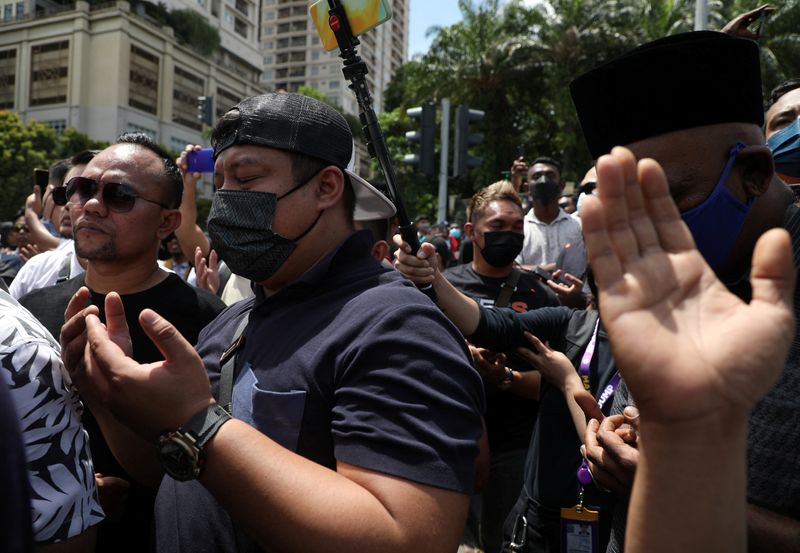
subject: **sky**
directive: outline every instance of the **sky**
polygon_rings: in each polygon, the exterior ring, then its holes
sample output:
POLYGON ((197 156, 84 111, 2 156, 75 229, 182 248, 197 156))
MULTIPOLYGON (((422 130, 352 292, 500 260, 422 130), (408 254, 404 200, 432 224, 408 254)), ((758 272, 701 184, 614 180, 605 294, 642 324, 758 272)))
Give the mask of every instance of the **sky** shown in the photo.
MULTIPOLYGON (((457 0, 410 0, 409 58, 412 58, 415 54, 427 52, 433 37, 426 37, 426 31, 433 26, 448 26, 458 22, 461 18, 457 5, 457 0)), ((526 0, 524 3, 533 4, 535 0, 526 0)))

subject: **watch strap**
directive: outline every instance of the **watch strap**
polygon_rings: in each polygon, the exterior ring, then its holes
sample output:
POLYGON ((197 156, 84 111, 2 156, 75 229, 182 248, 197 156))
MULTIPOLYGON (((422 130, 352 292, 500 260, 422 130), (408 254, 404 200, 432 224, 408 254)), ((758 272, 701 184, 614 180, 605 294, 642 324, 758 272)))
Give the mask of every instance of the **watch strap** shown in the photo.
POLYGON ((228 412, 223 407, 216 403, 212 403, 207 407, 195 414, 180 430, 184 432, 191 433, 195 439, 197 448, 202 450, 223 424, 232 418, 228 412))

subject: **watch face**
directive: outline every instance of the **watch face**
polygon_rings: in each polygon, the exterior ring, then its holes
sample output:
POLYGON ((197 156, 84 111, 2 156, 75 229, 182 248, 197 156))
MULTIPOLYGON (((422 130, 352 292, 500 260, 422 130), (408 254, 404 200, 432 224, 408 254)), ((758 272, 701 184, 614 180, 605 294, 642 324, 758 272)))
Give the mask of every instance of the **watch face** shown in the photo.
POLYGON ((174 433, 162 438, 160 443, 159 454, 161 464, 167 473, 178 481, 185 481, 194 479, 198 476, 200 471, 199 454, 197 447, 186 442, 184 437, 174 433))

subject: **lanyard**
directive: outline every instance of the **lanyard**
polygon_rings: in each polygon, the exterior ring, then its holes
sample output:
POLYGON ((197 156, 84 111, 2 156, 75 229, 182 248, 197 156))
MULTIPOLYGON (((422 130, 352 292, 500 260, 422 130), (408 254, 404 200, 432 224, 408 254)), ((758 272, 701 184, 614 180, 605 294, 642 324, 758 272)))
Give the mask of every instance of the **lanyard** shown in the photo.
MULTIPOLYGON (((590 390, 590 364, 595 351, 597 338, 599 327, 599 319, 598 319, 591 339, 581 360, 579 367, 579 372, 583 385, 586 390, 590 390)), ((617 370, 608 383, 598 394, 597 399, 598 406, 601 410, 609 399, 612 398, 622 378, 617 370)), ((593 480, 586 460, 582 459, 579 469, 577 471, 577 478, 582 487, 590 484, 593 480)))

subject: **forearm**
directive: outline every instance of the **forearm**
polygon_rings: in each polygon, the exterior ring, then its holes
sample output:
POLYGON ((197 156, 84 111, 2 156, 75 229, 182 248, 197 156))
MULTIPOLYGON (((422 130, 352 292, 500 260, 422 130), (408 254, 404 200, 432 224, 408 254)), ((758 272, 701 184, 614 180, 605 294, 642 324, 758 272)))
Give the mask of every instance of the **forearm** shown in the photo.
POLYGON ((575 391, 584 389, 581 379, 576 372, 572 371, 570 375, 560 387, 565 400, 576 431, 580 440, 582 440, 586 431, 586 416, 581 408, 575 400, 575 391))
POLYGON ((626 537, 626 552, 635 553, 666 551, 697 552, 744 552, 746 548, 745 484, 746 480, 745 447, 747 431, 746 417, 741 414, 726 417, 719 414, 717 420, 706 422, 690 421, 680 424, 663 425, 650 423, 642 415, 639 462, 632 491, 626 537))
POLYGON ((784 516, 763 508, 750 504, 747 508, 748 548, 749 553, 800 553, 800 521, 784 516))
POLYGON ((433 285, 437 295, 437 304, 442 311, 455 326, 461 331, 464 336, 469 336, 474 333, 478 326, 480 319, 480 313, 478 305, 475 301, 458 291, 442 274, 437 271, 434 278, 433 285))
POLYGON ((200 480, 228 511, 237 524, 241 525, 265 550, 331 552, 455 551, 466 515, 467 496, 460 497, 455 507, 451 504, 444 512, 436 497, 445 492, 421 493, 413 483, 391 478, 391 483, 373 487, 375 494, 344 475, 316 464, 285 449, 243 422, 233 420, 223 425, 207 447, 207 464, 200 480), (397 497, 398 485, 402 494, 409 493, 413 498, 413 507, 388 508, 397 497))
POLYGON ((31 208, 26 208, 24 214, 27 227, 33 241, 42 251, 54 249, 58 246, 60 241, 50 233, 41 221, 38 215, 31 208))
POLYGON ((196 247, 200 247, 204 257, 208 257, 210 250, 210 246, 208 240, 202 231, 196 223, 197 217, 196 192, 196 182, 184 182, 184 192, 179 210, 181 214, 181 223, 175 231, 175 235, 181 248, 183 255, 193 263, 196 247))

